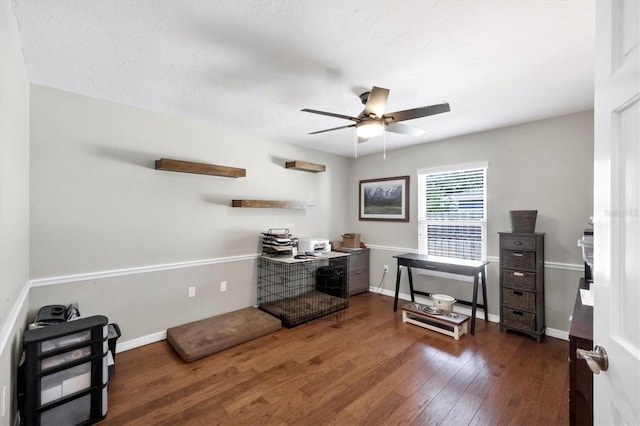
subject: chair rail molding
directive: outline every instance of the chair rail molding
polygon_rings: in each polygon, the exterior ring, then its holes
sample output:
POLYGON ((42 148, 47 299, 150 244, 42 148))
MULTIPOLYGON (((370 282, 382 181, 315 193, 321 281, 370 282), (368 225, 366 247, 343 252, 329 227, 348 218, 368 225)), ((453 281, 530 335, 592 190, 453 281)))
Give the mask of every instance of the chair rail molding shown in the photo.
POLYGON ((111 270, 62 276, 33 279, 30 283, 30 287, 36 287, 61 284, 83 281, 116 277, 121 276, 147 273, 161 271, 195 267, 217 264, 252 260, 257 259, 259 254, 251 254, 228 257, 215 258, 199 260, 172 263, 111 270))
POLYGON ((14 328, 20 312, 27 300, 30 288, 30 282, 27 281, 23 286, 7 316, 0 327, 0 354, 3 353, 11 336, 11 332, 14 328))
MULTIPOLYGON (((545 261, 545 268, 554 269, 566 270, 573 271, 584 271, 584 265, 580 264, 574 264, 558 262, 545 261)), ((376 250, 389 251, 401 253, 418 253, 418 250, 415 248, 406 248, 389 246, 368 244, 367 245, 368 248, 376 250)), ((487 260, 491 263, 499 263, 499 256, 487 256, 487 260)))

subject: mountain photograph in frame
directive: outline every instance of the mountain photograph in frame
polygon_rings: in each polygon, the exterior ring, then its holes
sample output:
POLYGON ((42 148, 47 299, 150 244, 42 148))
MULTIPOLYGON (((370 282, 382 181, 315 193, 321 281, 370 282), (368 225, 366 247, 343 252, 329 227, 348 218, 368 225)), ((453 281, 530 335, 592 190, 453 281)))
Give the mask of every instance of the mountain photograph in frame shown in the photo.
POLYGON ((364 180, 359 181, 359 220, 409 222, 409 176, 394 177, 364 180))

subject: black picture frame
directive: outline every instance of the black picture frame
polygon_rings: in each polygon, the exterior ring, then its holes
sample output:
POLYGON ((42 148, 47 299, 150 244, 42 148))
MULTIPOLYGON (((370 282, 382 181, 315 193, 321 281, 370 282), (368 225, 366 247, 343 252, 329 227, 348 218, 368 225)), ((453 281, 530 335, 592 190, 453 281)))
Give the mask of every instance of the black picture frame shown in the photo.
POLYGON ((393 177, 363 180, 359 181, 359 220, 364 221, 380 221, 409 222, 409 190, 410 176, 398 176, 393 177))

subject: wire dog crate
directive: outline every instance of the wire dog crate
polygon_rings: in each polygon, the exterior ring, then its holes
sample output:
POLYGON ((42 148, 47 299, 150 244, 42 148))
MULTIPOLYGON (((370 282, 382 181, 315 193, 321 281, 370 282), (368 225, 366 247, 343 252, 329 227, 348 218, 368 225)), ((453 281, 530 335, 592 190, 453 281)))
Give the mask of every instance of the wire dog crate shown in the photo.
POLYGON ((285 327, 290 328, 316 319, 325 317, 334 318, 338 321, 344 321, 344 310, 349 306, 348 273, 348 267, 347 256, 340 256, 329 258, 317 258, 300 261, 289 258, 280 259, 261 256, 258 263, 258 305, 260 309, 280 319, 285 327))

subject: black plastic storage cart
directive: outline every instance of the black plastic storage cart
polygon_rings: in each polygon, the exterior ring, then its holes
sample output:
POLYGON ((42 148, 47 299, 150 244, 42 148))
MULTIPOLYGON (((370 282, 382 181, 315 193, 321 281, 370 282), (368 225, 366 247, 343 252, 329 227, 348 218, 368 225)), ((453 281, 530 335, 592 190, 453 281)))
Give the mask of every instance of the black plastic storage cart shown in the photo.
POLYGON ((34 426, 87 425, 95 423, 105 418, 107 410, 108 367, 107 363, 108 345, 108 319, 104 316, 99 315, 25 331, 24 336, 24 362, 22 366, 21 412, 25 425, 34 426))

